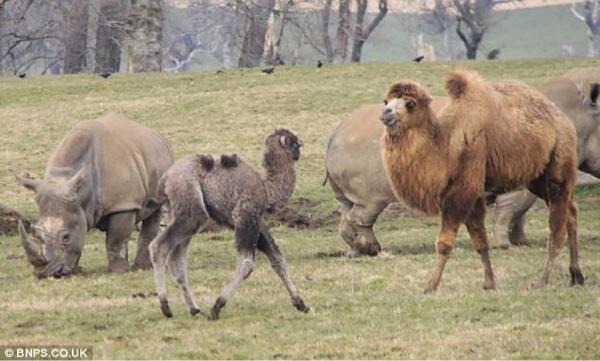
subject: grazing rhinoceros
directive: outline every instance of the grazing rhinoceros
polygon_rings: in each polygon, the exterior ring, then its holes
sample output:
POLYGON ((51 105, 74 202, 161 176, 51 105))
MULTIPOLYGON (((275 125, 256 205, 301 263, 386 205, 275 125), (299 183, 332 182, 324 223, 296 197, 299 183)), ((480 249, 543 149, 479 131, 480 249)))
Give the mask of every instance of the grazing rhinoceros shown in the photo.
MULTIPOLYGON (((557 105, 571 120, 577 129, 578 141, 578 152, 579 170, 600 178, 600 108, 597 103, 600 87, 600 68, 574 68, 562 76, 547 79, 538 89, 557 105)), ((524 231, 524 217, 537 198, 527 190, 523 190, 509 193, 498 198, 496 204, 496 217, 494 223, 494 237, 490 243, 495 247, 508 247, 510 243, 517 245, 528 244, 524 231)))
MULTIPOLYGON (((372 228, 380 213, 391 203, 396 202, 386 177, 380 155, 379 141, 384 131, 383 126, 379 119, 381 104, 364 106, 352 113, 335 129, 328 142, 325 159, 327 175, 336 197, 341 204, 341 217, 339 225, 339 232, 342 237, 351 247, 349 255, 375 255, 380 251, 380 247, 372 228)), ((600 110, 596 103, 600 80, 600 68, 578 68, 570 71, 563 76, 549 79, 540 87, 540 91, 556 103, 573 122, 578 134, 579 169, 596 176, 600 176, 600 110)), ((496 198, 496 217, 494 223, 494 235, 489 244, 495 247, 507 247, 510 242, 514 244, 527 244, 523 231, 523 216, 537 198, 527 191, 515 191, 496 198)), ((432 104, 437 113, 447 102, 446 98, 436 98, 432 104)))
MULTIPOLYGON (((381 158, 379 142, 385 130, 380 118, 381 104, 363 106, 349 115, 334 131, 328 141, 325 158, 327 178, 338 200, 341 204, 341 214, 339 226, 339 233, 350 248, 349 256, 366 255, 377 255, 381 248, 372 228, 382 210, 392 203, 397 201, 389 185, 381 158)), ((435 97, 432 103, 433 109, 438 113, 449 101, 444 97, 435 97)))
POLYGON ((117 114, 110 114, 95 120, 84 121, 75 125, 54 151, 48 162, 44 179, 38 180, 17 176, 17 180, 24 186, 36 193, 36 201, 39 207, 39 221, 31 227, 33 237, 29 237, 22 224, 19 225, 20 236, 28 259, 34 266, 34 273, 39 277, 59 277, 79 272, 79 262, 87 231, 96 228, 106 232, 106 247, 109 271, 128 271, 127 242, 137 222, 142 222, 134 267, 143 269, 151 267, 147 245, 157 233, 160 222, 160 211, 156 209, 148 210, 142 206, 154 194, 161 176, 173 164, 173 153, 169 142, 158 133, 117 114))

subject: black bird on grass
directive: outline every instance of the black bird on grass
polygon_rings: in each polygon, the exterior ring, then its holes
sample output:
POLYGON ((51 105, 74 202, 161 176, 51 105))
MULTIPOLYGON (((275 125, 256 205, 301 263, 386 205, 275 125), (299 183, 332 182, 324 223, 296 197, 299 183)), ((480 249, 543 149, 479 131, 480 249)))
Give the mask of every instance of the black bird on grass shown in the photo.
POLYGON ((319 59, 317 63, 317 68, 321 68, 323 65, 323 64, 319 59))
POLYGON ((273 73, 274 73, 275 67, 271 67, 269 68, 265 68, 261 70, 261 72, 266 74, 269 75, 273 73))
POLYGON ((424 56, 420 56, 418 57, 413 59, 413 61, 418 63, 422 61, 424 58, 424 56))
POLYGON ((18 77, 22 79, 26 78, 27 74, 25 73, 21 73, 17 75, 18 77))
POLYGON ((105 79, 106 79, 112 75, 112 73, 108 72, 101 72, 103 73, 99 73, 98 76, 103 77, 105 79))

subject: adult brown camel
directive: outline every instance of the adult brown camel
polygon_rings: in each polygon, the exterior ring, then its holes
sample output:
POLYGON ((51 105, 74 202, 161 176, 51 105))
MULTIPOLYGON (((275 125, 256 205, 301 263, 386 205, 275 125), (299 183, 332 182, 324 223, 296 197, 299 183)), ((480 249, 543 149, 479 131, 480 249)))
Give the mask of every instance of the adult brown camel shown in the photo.
POLYGON ((447 260, 455 244, 457 232, 461 224, 465 224, 476 249, 480 255, 484 270, 484 289, 495 289, 495 284, 485 227, 485 198, 490 194, 500 194, 525 186, 547 203, 550 209, 550 236, 547 262, 538 286, 546 286, 566 233, 569 237, 571 259, 570 270, 572 284, 583 284, 584 280, 578 262, 577 227, 577 209, 572 199, 576 176, 577 153, 576 132, 571 122, 556 106, 537 91, 520 82, 508 81, 493 84, 481 78, 476 72, 454 71, 448 74, 445 85, 450 97, 450 104, 437 116, 430 106, 431 98, 424 88, 412 81, 401 81, 389 89, 381 115, 386 131, 382 139, 382 156, 387 175, 396 197, 409 206, 431 215, 441 214, 442 226, 436 243, 437 259, 435 270, 426 288, 426 293, 437 290, 447 260))

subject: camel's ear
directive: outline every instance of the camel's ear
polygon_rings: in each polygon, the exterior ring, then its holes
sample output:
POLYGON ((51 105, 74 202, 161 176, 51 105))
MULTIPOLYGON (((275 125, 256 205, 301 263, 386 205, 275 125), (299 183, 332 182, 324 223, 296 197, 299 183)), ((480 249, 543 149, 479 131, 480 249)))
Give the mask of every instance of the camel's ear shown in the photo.
POLYGON ((600 93, 600 84, 596 83, 592 83, 591 85, 590 94, 590 102, 591 106, 596 107, 597 105, 597 100, 600 93))

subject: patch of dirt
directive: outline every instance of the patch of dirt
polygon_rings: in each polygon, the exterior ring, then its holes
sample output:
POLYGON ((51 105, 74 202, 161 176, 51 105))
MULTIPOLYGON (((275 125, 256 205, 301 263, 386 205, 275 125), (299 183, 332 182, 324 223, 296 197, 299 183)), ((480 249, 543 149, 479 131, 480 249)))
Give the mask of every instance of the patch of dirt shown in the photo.
POLYGON ((23 221, 26 229, 29 230, 30 222, 25 218, 17 212, 1 204, 0 205, 0 234, 16 234, 18 231, 18 221, 21 220, 23 221))
POLYGON ((301 229, 316 229, 330 223, 336 223, 341 213, 336 209, 324 214, 320 214, 314 210, 314 207, 318 206, 321 202, 317 200, 312 200, 301 197, 289 201, 286 206, 273 213, 267 215, 267 219, 276 221, 285 224, 287 227, 301 229))

